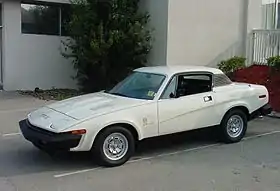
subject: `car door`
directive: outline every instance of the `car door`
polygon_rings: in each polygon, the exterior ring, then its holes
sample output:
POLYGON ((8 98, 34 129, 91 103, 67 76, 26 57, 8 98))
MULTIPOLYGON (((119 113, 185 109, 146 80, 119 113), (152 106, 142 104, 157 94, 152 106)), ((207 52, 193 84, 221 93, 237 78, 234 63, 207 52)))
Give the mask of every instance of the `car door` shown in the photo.
POLYGON ((166 87, 158 101, 159 134, 161 135, 185 131, 209 126, 214 125, 215 121, 213 118, 215 117, 215 111, 213 108, 215 99, 212 90, 212 75, 208 73, 187 73, 185 74, 179 74, 174 76, 166 87))

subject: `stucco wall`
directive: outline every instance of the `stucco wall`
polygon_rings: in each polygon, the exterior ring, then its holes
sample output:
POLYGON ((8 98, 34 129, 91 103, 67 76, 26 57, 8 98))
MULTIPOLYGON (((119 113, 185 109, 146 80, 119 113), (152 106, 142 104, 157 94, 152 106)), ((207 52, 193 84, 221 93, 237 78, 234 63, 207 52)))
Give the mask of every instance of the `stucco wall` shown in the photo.
POLYGON ((15 90, 19 89, 28 90, 38 87, 45 89, 48 89, 53 87, 60 88, 71 88, 75 87, 75 83, 71 77, 73 70, 69 61, 62 57, 60 53, 61 43, 61 38, 57 36, 37 35, 33 35, 21 34, 21 17, 20 2, 7 2, 3 4, 3 16, 4 22, 3 35, 3 48, 4 88, 6 90, 15 90))
POLYGON ((262 0, 262 4, 268 4, 275 3, 277 1, 275 0, 262 0))
MULTIPOLYGON (((242 18, 243 12, 242 5, 243 7, 244 0, 215 0, 215 2, 207 0, 169 0, 169 7, 168 38, 167 61, 168 65, 179 64, 207 65, 218 57, 223 54, 223 52, 232 48, 237 45, 242 38, 243 33, 243 28, 245 20, 242 18)), ((248 16, 249 16, 248 25, 248 31, 251 28, 260 27, 261 21, 261 0, 250 0, 248 16)))
MULTIPOLYGON (((179 64, 206 65, 227 50, 241 39, 243 32, 242 4, 244 0, 215 0, 215 2, 207 0, 160 0, 160 2, 155 0, 142 0, 141 9, 149 12, 151 16, 151 21, 150 26, 154 28, 154 38, 153 49, 149 56, 149 65, 167 65, 179 64)), ((20 30, 21 26, 20 20, 21 16, 20 5, 19 1, 8 1, 3 4, 3 17, 4 21, 3 38, 4 87, 6 90, 25 89, 32 89, 39 87, 45 89, 56 87, 60 88, 75 87, 75 82, 70 78, 73 73, 72 67, 68 60, 64 59, 60 54, 61 43, 60 42, 61 38, 57 36, 33 35, 21 34, 20 30)), ((261 26, 261 6, 262 0, 249 0, 248 19, 247 31, 261 26)), ((47 0, 45 1, 61 2, 65 3, 69 0, 47 0)))
POLYGON ((262 25, 262 0, 249 0, 248 20, 248 24, 247 29, 249 33, 252 29, 261 29, 262 25))

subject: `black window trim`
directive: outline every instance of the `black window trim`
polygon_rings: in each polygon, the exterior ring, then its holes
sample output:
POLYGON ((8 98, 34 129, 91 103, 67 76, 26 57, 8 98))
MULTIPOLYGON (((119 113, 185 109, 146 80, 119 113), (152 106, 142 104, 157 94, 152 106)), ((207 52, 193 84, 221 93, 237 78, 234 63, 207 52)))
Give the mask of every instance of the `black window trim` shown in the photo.
MULTIPOLYGON (((22 18, 21 20, 21 35, 35 35, 50 36, 67 37, 68 37, 67 35, 63 35, 62 32, 62 10, 63 6, 71 6, 71 4, 70 3, 58 2, 49 2, 41 1, 27 0, 23 0, 22 2, 21 0, 21 5, 24 4, 32 5, 43 6, 51 6, 59 8, 59 19, 58 17, 59 23, 59 34, 46 34, 28 33, 23 33, 22 30, 22 18)), ((20 16, 22 17, 22 15, 20 16)))
POLYGON ((64 5, 71 5, 70 3, 62 2, 50 2, 42 1, 26 0, 22 0, 21 3, 22 4, 38 5, 47 6, 55 6, 60 7, 64 5))
MULTIPOLYGON (((163 95, 167 88, 170 84, 171 83, 173 78, 176 77, 178 80, 178 76, 181 75, 191 76, 196 75, 206 75, 210 76, 211 84, 211 90, 209 92, 213 92, 214 84, 213 80, 214 78, 214 74, 211 72, 201 71, 197 71, 199 72, 184 72, 173 74, 170 78, 168 82, 161 93, 161 95, 160 95, 158 100, 165 100, 167 99, 162 99, 163 95)), ((192 96, 192 95, 191 95, 188 95, 186 96, 183 97, 192 96)), ((192 94, 194 95, 198 95, 196 94, 192 94)), ((176 87, 177 89, 177 84, 176 87)), ((203 92, 206 93, 207 93, 207 92, 203 92)))

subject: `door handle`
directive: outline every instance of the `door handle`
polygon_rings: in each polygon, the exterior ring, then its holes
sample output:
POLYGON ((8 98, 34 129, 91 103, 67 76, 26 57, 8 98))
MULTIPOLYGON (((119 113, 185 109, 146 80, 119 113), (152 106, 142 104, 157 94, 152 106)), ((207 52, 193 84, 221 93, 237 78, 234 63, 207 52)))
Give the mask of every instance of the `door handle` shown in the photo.
POLYGON ((208 102, 212 101, 212 96, 205 96, 204 98, 204 102, 208 102))

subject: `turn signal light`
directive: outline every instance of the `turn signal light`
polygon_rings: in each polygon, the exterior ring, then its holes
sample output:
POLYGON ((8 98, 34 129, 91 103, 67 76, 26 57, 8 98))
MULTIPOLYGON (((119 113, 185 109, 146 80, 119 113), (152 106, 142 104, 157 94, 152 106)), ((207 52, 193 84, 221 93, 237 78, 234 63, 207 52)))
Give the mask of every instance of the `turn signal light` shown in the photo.
POLYGON ((81 135, 86 133, 86 130, 85 129, 81 129, 79 130, 74 130, 69 133, 76 135, 81 135))

